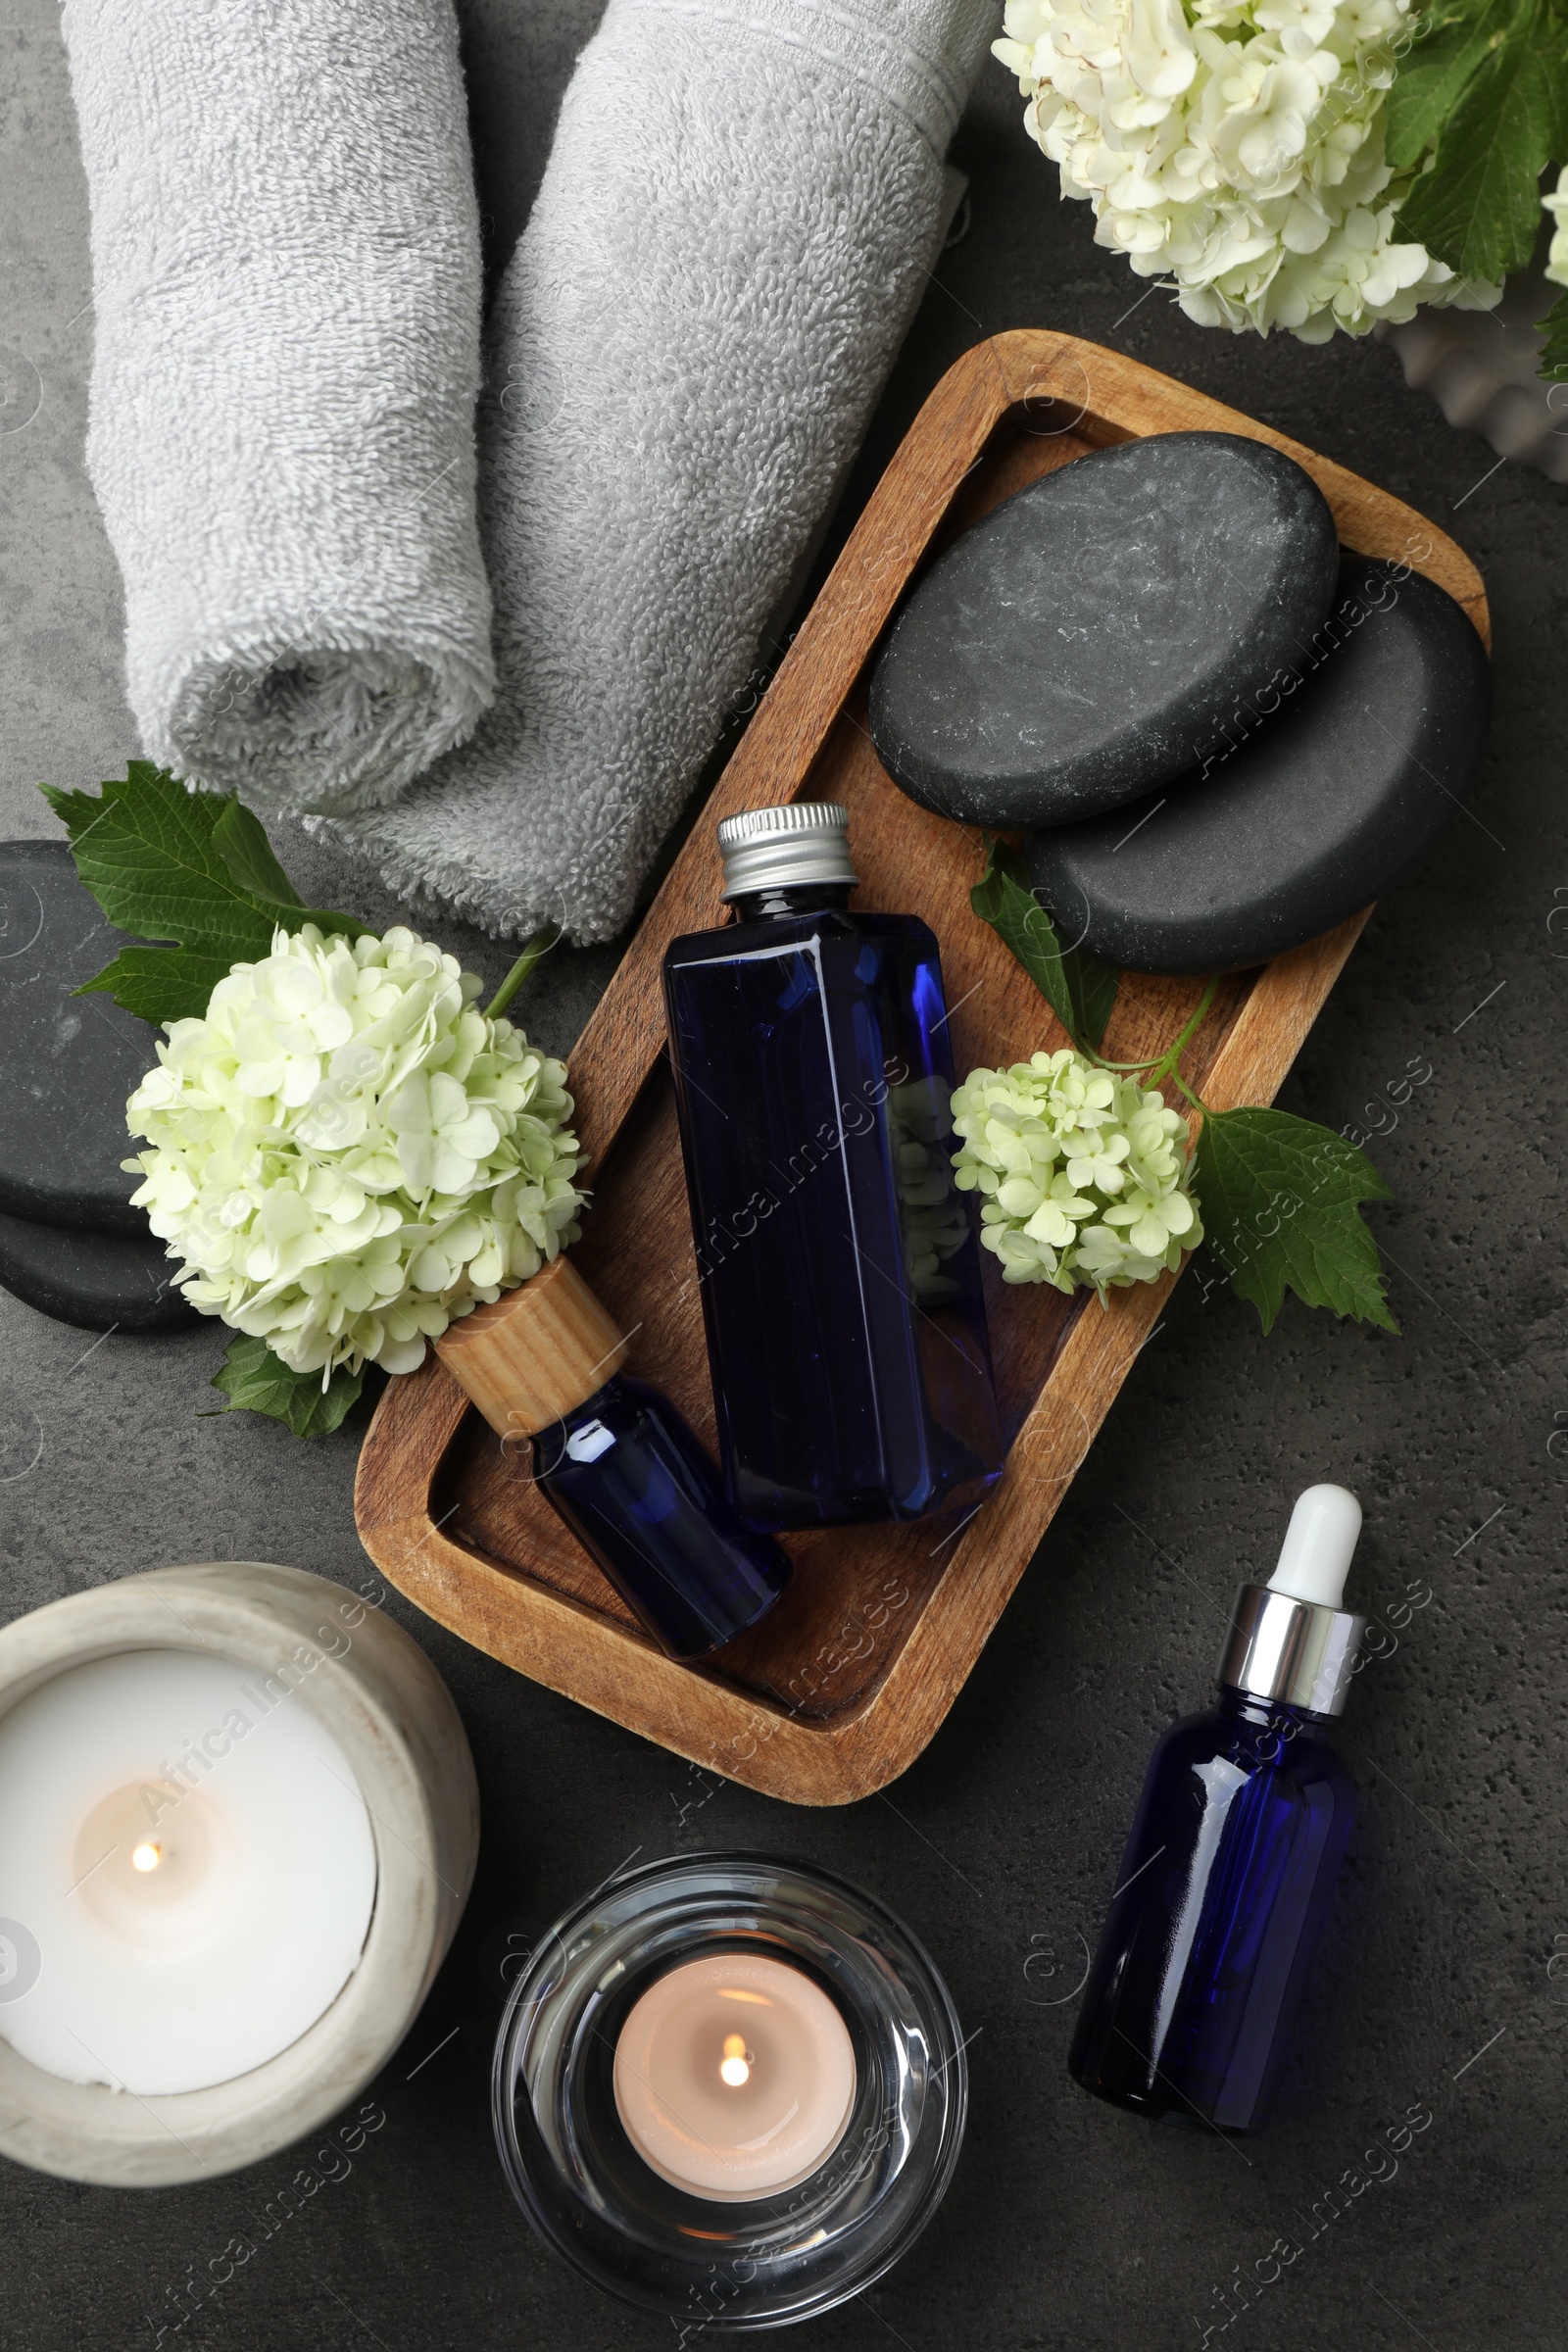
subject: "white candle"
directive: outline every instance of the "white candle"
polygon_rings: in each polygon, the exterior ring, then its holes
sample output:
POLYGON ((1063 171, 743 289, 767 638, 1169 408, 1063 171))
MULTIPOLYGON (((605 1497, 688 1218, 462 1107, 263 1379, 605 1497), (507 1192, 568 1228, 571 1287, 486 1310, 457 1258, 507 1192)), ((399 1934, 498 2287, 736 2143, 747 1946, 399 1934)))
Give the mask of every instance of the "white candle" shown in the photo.
POLYGON ((0 2035, 35 2067, 74 2082, 104 2082, 145 2098, 224 2083, 283 2052, 329 2008, 357 1966, 375 1903, 376 1866, 370 1820, 354 1772, 338 1741, 283 1676, 192 1650, 135 1649, 60 1673, 0 1717, 0 1909, 24 1934, 0 1936, 0 2035))
POLYGON ((729 1953, 699 1956, 660 1977, 631 2009, 616 2044, 612 2081, 620 2120, 640 2157, 662 2177, 705 2199, 721 2202, 756 2200, 793 2186, 820 2168, 844 2136, 855 2102, 856 2065, 848 2028, 834 2001, 802 1969, 770 1957, 729 1953))

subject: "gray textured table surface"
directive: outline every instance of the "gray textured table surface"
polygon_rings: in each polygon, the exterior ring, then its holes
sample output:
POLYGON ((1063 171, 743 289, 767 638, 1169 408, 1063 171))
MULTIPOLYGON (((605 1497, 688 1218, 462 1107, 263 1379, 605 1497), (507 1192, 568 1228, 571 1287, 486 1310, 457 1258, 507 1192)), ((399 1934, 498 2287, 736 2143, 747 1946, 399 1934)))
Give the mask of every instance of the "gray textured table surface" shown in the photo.
MULTIPOLYGON (((1461 539, 1485 572, 1496 625, 1497 722, 1475 810, 1377 914, 1285 1091, 1286 1103, 1338 1127, 1423 1054, 1435 1073, 1376 1148, 1398 1200, 1374 1216, 1392 1264, 1398 1341, 1288 1307, 1267 1342, 1249 1307, 1188 1276, 942 1735, 888 1795, 840 1812, 798 1812, 707 1778, 466 1649, 392 1600, 452 1682, 476 1750, 485 1806, 484 1855, 465 1930, 413 2038, 375 2086, 387 2120, 351 2170, 267 2232, 267 2209, 310 2147, 225 2181, 132 2197, 0 2170, 0 2344, 22 2348, 293 2345, 658 2347, 667 2330, 600 2299, 540 2250, 508 2200, 488 2138, 493 1930, 523 1936, 632 1852, 739 1842, 799 1851, 869 1885, 904 1912, 942 1961, 974 2042, 972 2129, 953 2192, 913 2255, 867 2298, 807 2330, 821 2346, 1197 2347, 1237 2272, 1280 2271, 1218 2342, 1353 2352, 1561 2344, 1564 1979, 1547 1964, 1565 1950, 1562 1509, 1568 1456, 1563 1328, 1561 1017, 1568 940, 1563 781, 1568 495, 1449 427, 1378 344, 1266 345, 1196 329, 1102 251, 1021 131, 1012 84, 992 71, 955 150, 973 184, 968 230, 943 259, 849 496, 853 514, 928 387, 981 331, 1049 323, 1134 354, 1298 436, 1404 497, 1461 539), (1359 1678, 1341 1744, 1362 1792, 1363 1815, 1276 2123, 1249 2144, 1148 2127, 1080 2095, 1063 2074, 1084 1940, 1095 1936, 1149 1748, 1173 1714, 1204 1701, 1231 1586, 1268 1562, 1296 1490, 1327 1476, 1360 1492, 1369 1523, 1354 1589, 1377 1611, 1430 1590, 1391 1654, 1359 1678), (1380 2185, 1356 2171, 1377 2128, 1417 2105, 1431 2119, 1380 2185), (175 2332, 179 2290, 245 2233, 257 2253, 175 2332)), ((51 830, 32 782, 93 783, 135 749, 121 687, 120 588, 80 462, 91 325, 84 195, 53 0, 13 0, 0 32, 2 341, 38 372, 37 414, 0 440, 0 834, 51 830)), ((356 1431, 303 1448, 257 1420, 200 1420, 221 1336, 90 1342, 0 1296, 0 1505, 7 1617, 98 1580, 177 1558, 270 1556, 362 1583, 350 1503, 356 1431)), ((562 79, 597 7, 472 0, 466 13, 485 205, 501 252, 529 200, 562 79)), ((566 1052, 614 956, 557 956, 526 1001, 529 1028, 566 1052)), ((331 875, 291 837, 283 858, 320 895, 331 875)), ((504 959, 476 935, 453 939, 488 974, 504 959)))

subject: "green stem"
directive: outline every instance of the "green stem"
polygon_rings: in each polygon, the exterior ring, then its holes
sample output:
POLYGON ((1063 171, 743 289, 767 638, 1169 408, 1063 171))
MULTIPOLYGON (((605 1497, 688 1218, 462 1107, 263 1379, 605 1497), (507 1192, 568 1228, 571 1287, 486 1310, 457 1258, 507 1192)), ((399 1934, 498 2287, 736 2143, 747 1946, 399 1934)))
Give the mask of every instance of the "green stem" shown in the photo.
POLYGON ((1197 1007, 1172 1047, 1160 1055, 1134 1061, 1111 1061, 1091 1050, 1090 1056, 1100 1067, 1113 1071, 1149 1073, 1150 1084, 1156 1084, 1167 1075, 1172 1076, 1190 1100, 1197 1103, 1199 1100, 1181 1078, 1176 1066, 1182 1054, 1206 1015, 1217 989, 1218 975, 1212 975, 1206 982, 1197 1007))
POLYGON ((1170 1075, 1176 1085, 1195 1108, 1202 1115, 1207 1116, 1207 1108, 1198 1094, 1190 1087, 1177 1069, 1172 1068, 1170 1075))
POLYGON ((1156 1082, 1168 1073, 1181 1084, 1177 1065, 1184 1051, 1201 1023, 1211 1005, 1217 989, 1218 975, 1211 975, 1206 982, 1197 1006, 1172 1048, 1156 1064, 1152 1065, 1152 1082, 1156 1082))
POLYGON ((548 921, 530 937, 483 1012, 486 1018, 495 1018, 502 1015, 538 964, 562 938, 562 926, 548 921))

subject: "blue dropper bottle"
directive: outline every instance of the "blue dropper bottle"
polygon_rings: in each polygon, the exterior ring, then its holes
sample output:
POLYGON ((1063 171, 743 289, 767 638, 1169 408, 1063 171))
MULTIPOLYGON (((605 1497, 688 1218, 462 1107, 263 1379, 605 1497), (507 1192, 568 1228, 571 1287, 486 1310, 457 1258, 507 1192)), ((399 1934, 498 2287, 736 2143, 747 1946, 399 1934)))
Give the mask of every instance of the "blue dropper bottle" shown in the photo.
POLYGON ((1355 1787, 1324 1735, 1344 1707, 1365 1620, 1342 1607, 1344 1585, 1361 1526, 1360 1505, 1345 1488, 1319 1484, 1298 1497, 1275 1572, 1267 1584, 1241 1587, 1219 1671, 1220 1702, 1168 1730, 1152 1760, 1090 1977, 1068 2063, 1073 2080, 1096 2095, 1148 2116, 1250 2133, 1265 2117, 1353 1825, 1355 1787))

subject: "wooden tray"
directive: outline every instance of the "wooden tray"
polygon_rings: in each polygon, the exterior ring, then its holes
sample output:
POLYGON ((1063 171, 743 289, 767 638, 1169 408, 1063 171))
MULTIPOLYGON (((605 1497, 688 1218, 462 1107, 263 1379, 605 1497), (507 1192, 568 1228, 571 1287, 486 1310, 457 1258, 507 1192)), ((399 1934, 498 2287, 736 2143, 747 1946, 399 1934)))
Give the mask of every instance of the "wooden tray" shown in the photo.
MULTIPOLYGON (((437 1361, 388 1386, 361 1454, 356 1500, 360 1536, 375 1563, 420 1608, 477 1647, 711 1771, 799 1803, 848 1803, 890 1784, 918 1755, 946 1716, 1165 1301, 1172 1278, 1116 1293, 1108 1308, 1042 1287, 1004 1289, 982 1251, 1000 1392, 1012 1443, 1005 1474, 984 1507, 956 1533, 915 1523, 790 1538, 798 1573, 771 1616, 700 1670, 659 1654, 437 1361)), ((919 810, 891 785, 864 732, 862 674, 880 632, 923 559, 1003 497, 1091 449, 1152 432, 1199 428, 1245 434, 1286 451, 1315 477, 1352 550, 1409 562, 1446 588, 1487 635, 1482 582, 1462 552, 1412 510, 1285 437, 1119 355, 1064 335, 1021 330, 976 345, 942 378, 889 466, 578 1044, 570 1073, 595 1199, 574 1257, 608 1306, 636 1337, 632 1367, 671 1395, 711 1446, 713 1417, 663 1033, 659 963, 669 939, 723 919, 713 825, 728 812, 803 796, 848 803, 862 906, 920 913, 941 938, 958 1073, 1066 1042, 1037 990, 967 903, 983 862, 979 835, 919 810)), ((1271 1101, 1365 921, 1365 914, 1257 971, 1225 979, 1183 1066, 1215 1108, 1271 1101)), ((1200 981, 1125 975, 1104 1049, 1124 1060, 1168 1044, 1198 1000, 1200 981)))

